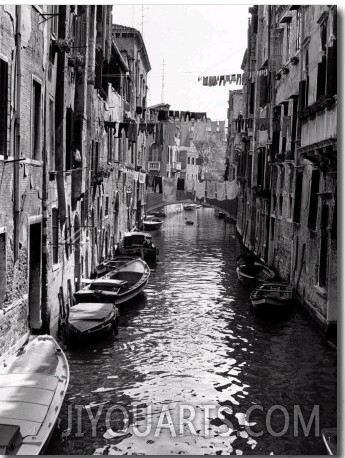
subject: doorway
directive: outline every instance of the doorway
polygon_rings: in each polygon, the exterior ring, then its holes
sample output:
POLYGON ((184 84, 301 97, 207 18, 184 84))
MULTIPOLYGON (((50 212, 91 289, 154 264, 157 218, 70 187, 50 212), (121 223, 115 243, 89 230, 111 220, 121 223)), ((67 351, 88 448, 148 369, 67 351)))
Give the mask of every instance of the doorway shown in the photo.
POLYGON ((38 330, 42 327, 41 312, 41 274, 42 267, 41 256, 42 252, 41 229, 41 222, 37 222, 29 225, 29 264, 28 268, 29 278, 29 325, 32 330, 38 330))

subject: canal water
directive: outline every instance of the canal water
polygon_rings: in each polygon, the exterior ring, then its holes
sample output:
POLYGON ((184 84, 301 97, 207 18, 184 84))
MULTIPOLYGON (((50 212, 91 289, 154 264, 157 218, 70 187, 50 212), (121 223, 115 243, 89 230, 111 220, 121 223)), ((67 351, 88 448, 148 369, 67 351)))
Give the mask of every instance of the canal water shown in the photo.
POLYGON ((118 335, 110 335, 104 340, 74 348, 66 348, 71 374, 69 389, 47 454, 199 454, 278 455, 327 454, 320 433, 321 428, 336 426, 336 352, 299 308, 283 321, 271 321, 255 315, 248 300, 250 292, 239 285, 236 275, 236 258, 240 253, 234 225, 218 219, 211 208, 201 208, 193 212, 169 212, 162 230, 152 233, 160 251, 156 267, 152 269, 149 284, 143 296, 121 313, 118 335), (186 216, 194 221, 194 225, 185 225, 186 216))

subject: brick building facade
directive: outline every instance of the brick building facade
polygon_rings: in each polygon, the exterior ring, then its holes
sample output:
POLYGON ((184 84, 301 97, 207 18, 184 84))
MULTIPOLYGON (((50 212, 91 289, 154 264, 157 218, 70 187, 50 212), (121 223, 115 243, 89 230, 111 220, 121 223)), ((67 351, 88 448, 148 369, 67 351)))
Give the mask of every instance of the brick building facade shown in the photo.
POLYGON ((337 142, 336 25, 336 6, 282 6, 260 5, 248 9, 251 14, 248 32, 248 46, 243 59, 243 115, 236 120, 241 124, 242 150, 233 160, 240 188, 237 222, 237 229, 243 245, 259 258, 275 269, 280 278, 292 284, 301 302, 327 331, 334 329, 337 321, 336 292, 336 212, 337 190, 336 167, 337 142))
POLYGON ((127 42, 141 43, 141 56, 125 53, 113 32, 112 6, 61 5, 57 6, 8 5, 0 7, 0 175, 0 358, 15 349, 32 333, 56 333, 61 327, 75 290, 80 288, 82 279, 93 275, 96 264, 112 254, 123 233, 141 220, 145 205, 146 128, 139 129, 139 123, 145 124, 145 105, 147 75, 150 65, 142 37, 136 30, 127 42), (141 73, 137 79, 137 67, 141 73))

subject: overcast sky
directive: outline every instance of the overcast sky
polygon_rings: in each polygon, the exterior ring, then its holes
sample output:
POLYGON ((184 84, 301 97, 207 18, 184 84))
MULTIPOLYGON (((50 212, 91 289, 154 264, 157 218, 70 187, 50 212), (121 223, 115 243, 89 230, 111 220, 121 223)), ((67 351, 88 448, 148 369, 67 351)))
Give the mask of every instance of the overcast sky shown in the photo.
MULTIPOLYGON (((143 35, 152 68, 149 74, 148 82, 149 88, 148 105, 152 105, 162 102, 162 64, 164 58, 165 64, 165 80, 163 101, 170 104, 172 110, 195 111, 206 112, 209 117, 214 120, 226 119, 227 102, 229 90, 238 89, 243 87, 236 84, 208 87, 202 85, 198 80, 198 76, 209 76, 241 73, 241 63, 246 48, 248 17, 248 5, 151 5, 143 5, 144 22, 143 27, 143 35)), ((142 5, 116 5, 113 9, 113 22, 137 28, 142 32, 142 5)))

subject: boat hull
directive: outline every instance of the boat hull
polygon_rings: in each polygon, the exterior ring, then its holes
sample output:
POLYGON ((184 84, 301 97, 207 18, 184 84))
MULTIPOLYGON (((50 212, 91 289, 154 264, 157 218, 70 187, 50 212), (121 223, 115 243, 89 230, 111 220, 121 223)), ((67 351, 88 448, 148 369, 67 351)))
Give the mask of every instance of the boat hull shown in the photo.
POLYGON ((0 389, 7 391, 6 400, 0 402, 0 427, 10 425, 20 427, 20 434, 15 449, 8 451, 4 449, 5 454, 36 455, 43 453, 47 446, 54 430, 58 417, 69 383, 69 368, 67 358, 58 344, 51 336, 38 336, 30 341, 6 362, 7 366, 0 370, 0 389))
POLYGON ((143 222, 143 229, 147 231, 151 231, 158 230, 160 229, 163 223, 164 222, 143 222))

